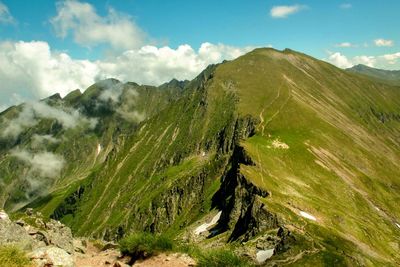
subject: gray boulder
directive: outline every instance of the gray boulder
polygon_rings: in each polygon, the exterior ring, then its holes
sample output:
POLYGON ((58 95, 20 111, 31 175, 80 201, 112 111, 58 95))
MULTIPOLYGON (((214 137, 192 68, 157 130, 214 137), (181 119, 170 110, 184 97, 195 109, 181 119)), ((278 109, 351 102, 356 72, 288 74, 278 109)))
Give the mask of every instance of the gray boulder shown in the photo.
POLYGON ((73 256, 68 253, 64 250, 54 246, 48 246, 46 247, 41 247, 34 250, 28 254, 30 258, 38 267, 53 266, 71 267, 75 267, 73 256))
POLYGON ((29 250, 33 248, 35 244, 34 239, 27 233, 23 227, 11 221, 8 217, 3 216, 0 220, 0 245, 12 245, 17 247, 23 250, 29 250))

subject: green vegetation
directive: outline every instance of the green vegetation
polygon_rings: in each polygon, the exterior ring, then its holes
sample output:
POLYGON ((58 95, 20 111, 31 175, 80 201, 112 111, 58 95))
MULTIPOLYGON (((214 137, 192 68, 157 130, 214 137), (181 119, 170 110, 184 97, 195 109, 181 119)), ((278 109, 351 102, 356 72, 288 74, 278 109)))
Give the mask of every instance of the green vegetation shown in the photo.
POLYGON ((99 250, 99 251, 103 251, 104 248, 106 244, 103 240, 97 239, 91 241, 93 246, 99 250))
POLYGON ((148 233, 143 232, 139 233, 132 234, 124 238, 119 242, 120 246, 121 253, 124 255, 128 255, 132 257, 134 261, 138 259, 142 259, 150 257, 156 254, 161 252, 172 251, 174 247, 173 242, 171 239, 163 235, 156 235, 148 233))
POLYGON ((184 245, 176 244, 176 242, 164 235, 158 235, 144 232, 132 234, 124 238, 119 242, 120 246, 120 250, 123 255, 128 255, 133 258, 133 262, 139 259, 144 259, 158 254, 162 252, 175 252, 186 253, 195 259, 198 267, 226 267, 224 266, 241 267, 250 266, 249 262, 236 256, 233 252, 227 249, 223 249, 219 248, 215 249, 201 249, 195 245, 184 245))
POLYGON ((212 249, 199 254, 195 256, 197 260, 197 266, 202 267, 223 267, 227 266, 238 267, 242 267, 251 266, 250 263, 242 259, 235 255, 232 251, 225 249, 212 249))
POLYGON ((33 266, 32 264, 23 251, 22 251, 17 248, 10 246, 0 246, 0 267, 28 267, 33 266))
MULTIPOLYGON (((99 103, 99 97, 108 83, 120 84, 114 80, 93 85, 83 94, 75 93, 57 105, 79 108, 86 116, 99 119, 95 130, 80 128, 64 130, 53 121, 43 120, 40 125, 28 129, 21 135, 18 145, 35 153, 31 140, 34 134, 51 133, 62 141, 43 148, 63 155, 68 162, 61 176, 56 179, 45 196, 30 203, 33 207, 70 225, 75 234, 118 241, 131 231, 140 232, 164 233, 174 239, 191 234, 192 225, 215 208, 225 208, 221 229, 228 231, 199 242, 225 244, 235 225, 249 225, 253 227, 273 227, 277 225, 257 221, 263 210, 274 216, 296 236, 296 242, 291 243, 270 259, 270 263, 294 265, 376 265, 393 266, 400 261, 398 250, 400 239, 398 234, 400 173, 400 145, 398 135, 400 128, 400 92, 399 87, 339 69, 329 64, 291 50, 257 49, 238 59, 208 68, 191 82, 181 84, 175 81, 160 87, 148 87, 127 83, 118 105, 111 102, 99 103), (137 99, 131 109, 147 115, 139 121, 128 121, 121 117, 118 107, 130 104, 127 97, 131 87, 137 91, 137 99), (240 145, 254 164, 241 163, 236 169, 231 169, 234 158, 233 151, 240 145), (250 202, 254 197, 246 194, 251 183, 259 205, 250 202), (215 199, 216 192, 224 192, 224 188, 230 195, 215 199), (100 154, 96 154, 97 143, 104 148, 100 154), (312 216, 313 220, 302 216, 305 212, 312 216), (259 195, 260 188, 267 193, 259 195), (215 203, 226 199, 227 203, 215 203)), ((0 188, 0 199, 8 209, 26 197, 26 184, 18 179, 28 170, 7 153, 18 144, 0 140, 1 150, 7 152, 0 154, 0 176, 4 177, 5 187, 0 188)), ((235 264, 234 255, 221 251, 201 254, 192 253, 200 263, 203 257, 216 264, 222 259, 235 264)), ((157 250, 142 244, 157 238, 143 235, 132 238, 132 253, 157 250)), ((18 107, 1 114, 2 118, 16 118, 18 107)), ((262 237, 265 233, 254 230, 249 237, 262 237)))

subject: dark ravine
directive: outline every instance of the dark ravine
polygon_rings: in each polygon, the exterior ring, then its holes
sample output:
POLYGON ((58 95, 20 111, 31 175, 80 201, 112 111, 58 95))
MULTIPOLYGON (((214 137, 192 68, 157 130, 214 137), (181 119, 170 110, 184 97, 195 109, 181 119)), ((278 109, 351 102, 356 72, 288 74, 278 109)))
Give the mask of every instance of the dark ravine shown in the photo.
POLYGON ((279 227, 277 216, 269 212, 258 197, 267 197, 270 193, 256 186, 247 180, 245 176, 240 171, 240 164, 253 165, 255 164, 247 154, 243 147, 236 145, 231 157, 228 169, 221 179, 221 186, 218 192, 214 195, 213 200, 215 207, 222 211, 221 218, 217 227, 223 231, 232 230, 228 241, 234 241, 239 240, 245 242, 259 233, 263 231, 279 227))

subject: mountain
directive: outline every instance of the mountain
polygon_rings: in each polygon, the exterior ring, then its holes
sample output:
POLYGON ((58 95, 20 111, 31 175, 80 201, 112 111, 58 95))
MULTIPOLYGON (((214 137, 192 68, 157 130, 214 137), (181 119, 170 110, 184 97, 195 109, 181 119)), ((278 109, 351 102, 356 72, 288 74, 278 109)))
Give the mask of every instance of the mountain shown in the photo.
POLYGON ((163 233, 183 242, 204 247, 229 247, 239 255, 268 265, 321 266, 395 266, 399 263, 400 227, 399 189, 400 183, 400 90, 396 87, 339 69, 327 63, 288 49, 282 51, 267 48, 255 50, 235 60, 210 66, 192 81, 180 82, 174 80, 159 87, 140 86, 133 83, 123 84, 115 80, 106 80, 90 87, 82 94, 75 92, 64 98, 52 97, 40 102, 81 119, 73 128, 64 121, 47 115, 32 104, 37 124, 32 125, 23 120, 24 106, 14 107, 0 114, 5 130, 16 121, 22 125, 18 137, 8 137, 1 144, 0 172, 6 185, 1 192, 6 209, 18 209, 22 204, 70 226, 75 235, 117 240, 133 232, 163 233), (63 157, 65 163, 43 192, 32 191, 28 197, 14 197, 23 195, 31 182, 29 174, 40 181, 48 174, 36 156, 44 151, 63 157), (35 136, 44 134, 62 141, 44 144, 40 149, 33 146, 35 136))
POLYGON ((388 83, 394 85, 400 85, 400 70, 395 71, 379 69, 373 68, 361 64, 354 66, 351 68, 347 69, 347 71, 358 74, 361 74, 370 77, 379 81, 387 82, 388 83))

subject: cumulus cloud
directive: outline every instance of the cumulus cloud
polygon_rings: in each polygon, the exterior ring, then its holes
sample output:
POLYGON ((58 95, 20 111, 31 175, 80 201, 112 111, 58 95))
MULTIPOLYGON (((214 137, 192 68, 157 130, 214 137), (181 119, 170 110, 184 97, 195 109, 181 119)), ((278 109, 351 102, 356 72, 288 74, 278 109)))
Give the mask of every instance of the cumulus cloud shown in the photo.
MULTIPOLYGON (((21 149, 16 149, 11 152, 11 156, 22 162, 27 168, 27 170, 23 171, 20 177, 25 183, 25 187, 24 189, 26 200, 28 202, 31 198, 31 194, 35 191, 35 195, 40 194, 45 194, 49 187, 53 183, 55 178, 59 177, 63 168, 65 165, 65 159, 60 155, 55 154, 47 151, 43 152, 33 153, 27 150, 21 149)), ((25 203, 20 203, 21 206, 25 203)))
POLYGON ((348 9, 352 8, 352 4, 350 3, 344 3, 339 6, 341 9, 348 9))
POLYGON ((94 82, 94 78, 98 72, 97 65, 87 60, 76 60, 72 59, 65 53, 57 53, 50 50, 48 43, 36 41, 26 42, 20 41, 15 43, 9 42, 0 42, 0 78, 1 82, 0 89, 0 98, 4 104, 13 104, 25 99, 36 99, 48 96, 56 92, 64 95, 70 91, 79 88, 90 85, 94 82))
POLYGON ((109 8, 107 16, 102 17, 97 14, 95 8, 90 4, 72 0, 57 3, 57 15, 50 20, 58 37, 66 38, 71 32, 76 43, 89 47, 101 44, 110 44, 113 48, 120 49, 129 49, 138 48, 144 44, 145 34, 128 15, 122 14, 111 8, 109 8))
POLYGON ((381 39, 376 39, 374 40, 374 44, 379 47, 390 47, 394 45, 394 41, 392 40, 388 40, 380 38, 381 39))
POLYGON ((300 5, 296 4, 296 5, 287 6, 289 5, 276 6, 273 6, 270 11, 270 13, 271 17, 276 18, 286 18, 290 15, 297 13, 302 10, 306 9, 308 7, 304 5, 300 5))
POLYGON ((397 63, 397 60, 400 59, 400 52, 396 52, 398 53, 388 54, 386 54, 381 57, 388 61, 388 63, 392 65, 397 63))
POLYGON ((333 53, 329 56, 328 61, 329 62, 335 65, 340 68, 348 68, 353 66, 353 64, 347 57, 343 55, 339 52, 334 52, 336 53, 333 53))
POLYGON ((336 47, 347 48, 353 47, 357 46, 349 42, 341 42, 343 43, 339 43, 335 45, 336 47))
POLYGON ((107 80, 103 82, 107 88, 107 89, 102 92, 99 97, 99 100, 104 102, 111 103, 114 109, 120 116, 126 120, 135 122, 139 122, 145 119, 145 114, 137 110, 135 106, 139 95, 135 88, 128 86, 127 87, 122 83, 113 83, 107 80), (107 82, 109 83, 107 86, 107 82))
POLYGON ((16 21, 9 11, 8 7, 3 3, 0 0, 0 23, 8 24, 12 24, 16 22, 16 21))
POLYGON ((196 52, 190 45, 182 45, 175 49, 168 47, 145 46, 138 49, 127 50, 117 56, 94 61, 73 59, 67 54, 52 51, 46 42, 21 42, 0 42, 0 78, 2 82, 0 86, 0 105, 8 105, 18 103, 27 99, 39 99, 59 92, 63 97, 69 92, 78 88, 83 90, 98 80, 113 77, 125 82, 130 81, 152 85, 159 85, 174 78, 181 80, 192 79, 202 71, 207 65, 220 62, 225 59, 229 60, 237 57, 255 48, 256 47, 246 47, 240 48, 219 44, 203 43, 196 52))
POLYGON ((325 60, 341 68, 348 68, 358 64, 362 64, 370 67, 383 68, 387 68, 388 65, 393 65, 397 64, 400 57, 400 52, 392 54, 388 54, 377 56, 371 56, 365 55, 355 56, 350 58, 339 52, 329 52, 329 57, 325 60))
POLYGON ((129 50, 114 58, 97 62, 100 69, 99 77, 114 77, 123 81, 134 81, 140 83, 152 85, 159 85, 174 78, 179 80, 192 79, 210 64, 218 63, 225 59, 233 59, 253 49, 252 47, 238 48, 220 44, 216 45, 208 43, 203 43, 197 52, 190 45, 180 45, 176 50, 166 46, 160 48, 153 46, 145 46, 136 50, 129 50))
POLYGON ((38 175, 45 178, 54 178, 60 175, 60 173, 65 163, 65 161, 63 157, 59 155, 54 154, 50 152, 42 152, 34 154, 29 152, 25 150, 12 150, 11 156, 15 157, 22 161, 30 167, 30 173, 38 175))
POLYGON ((60 142, 60 140, 56 138, 51 135, 42 135, 34 134, 32 137, 31 142, 32 140, 31 144, 33 148, 37 148, 43 145, 44 144, 55 144, 60 142))
POLYGON ((39 122, 38 119, 40 118, 53 119, 58 121, 65 129, 69 129, 74 128, 81 124, 86 124, 92 128, 96 125, 96 120, 87 118, 80 114, 77 110, 73 109, 68 109, 64 110, 50 106, 43 102, 29 102, 23 105, 22 110, 15 119, 3 121, 3 129, 1 133, 2 137, 16 137, 26 128, 35 126, 39 122))
POLYGON ((136 90, 132 89, 125 91, 124 100, 124 102, 119 105, 116 109, 117 113, 121 115, 122 118, 129 121, 139 122, 145 119, 145 114, 135 109, 135 105, 138 97, 138 94, 136 90))

